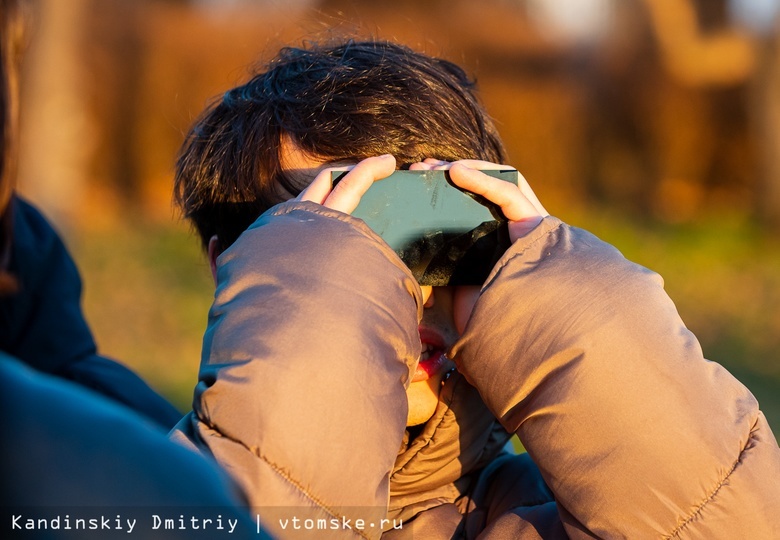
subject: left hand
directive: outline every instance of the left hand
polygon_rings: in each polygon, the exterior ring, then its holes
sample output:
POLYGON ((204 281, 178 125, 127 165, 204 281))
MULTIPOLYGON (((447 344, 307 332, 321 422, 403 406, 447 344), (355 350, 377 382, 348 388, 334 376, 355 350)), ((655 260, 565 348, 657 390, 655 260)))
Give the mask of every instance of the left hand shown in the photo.
MULTIPOLYGON (((509 221, 508 225, 510 238, 513 243, 529 233, 549 214, 539 201, 526 180, 519 172, 519 186, 484 174, 480 170, 514 169, 513 167, 477 160, 465 160, 449 162, 429 158, 410 166, 410 170, 449 170, 452 181, 458 186, 468 191, 482 196, 499 206, 509 221)), ((458 333, 463 333, 481 292, 481 286, 460 286, 455 288, 453 300, 453 316, 458 333)))
POLYGON ((509 234, 512 242, 526 235, 536 227, 548 213, 539 201, 524 177, 519 173, 519 186, 484 174, 480 170, 514 169, 513 167, 477 160, 464 160, 453 162, 448 162, 429 158, 421 162, 410 165, 410 170, 449 170, 452 181, 458 186, 468 191, 482 196, 499 206, 509 222, 509 234))

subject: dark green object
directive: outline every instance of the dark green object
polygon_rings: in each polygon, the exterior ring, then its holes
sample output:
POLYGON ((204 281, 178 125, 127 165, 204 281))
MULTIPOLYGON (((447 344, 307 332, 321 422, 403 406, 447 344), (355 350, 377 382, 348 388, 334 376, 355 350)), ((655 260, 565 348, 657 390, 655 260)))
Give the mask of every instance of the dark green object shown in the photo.
MULTIPOLYGON (((465 285, 482 285, 495 264, 511 243, 509 239, 506 220, 497 206, 481 197, 462 190, 453 185, 447 171, 397 171, 390 176, 375 183, 362 198, 359 205, 352 215, 365 221, 369 227, 387 242, 411 270, 420 285, 444 286, 465 285)), ((518 173, 514 170, 484 170, 486 174, 518 185, 518 173)), ((347 173, 333 172, 334 184, 347 173)))

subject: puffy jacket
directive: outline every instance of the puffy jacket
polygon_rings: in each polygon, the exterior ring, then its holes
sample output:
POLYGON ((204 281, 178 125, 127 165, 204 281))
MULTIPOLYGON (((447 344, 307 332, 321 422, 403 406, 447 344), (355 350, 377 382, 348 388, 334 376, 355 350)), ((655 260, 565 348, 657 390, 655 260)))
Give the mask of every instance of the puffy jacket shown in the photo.
POLYGON ((407 411, 405 388, 422 349, 416 327, 422 308, 420 288, 392 250, 351 217, 311 203, 285 203, 264 214, 218 258, 217 287, 204 339, 199 381, 195 389, 193 412, 182 419, 173 435, 175 441, 190 442, 212 454, 242 486, 252 506, 273 534, 290 535, 296 520, 323 520, 337 528, 320 531, 319 537, 378 537, 384 525, 389 501, 389 477, 404 434, 407 411), (357 520, 364 520, 364 530, 358 529, 357 520))
POLYGON ((4 384, 0 397, 0 411, 4 420, 0 428, 0 473, 3 479, 0 489, 0 513, 7 526, 5 538, 26 536, 45 539, 122 538, 133 532, 143 538, 188 539, 193 537, 193 531, 208 528, 210 538, 270 539, 246 512, 245 503, 233 483, 227 479, 214 462, 172 443, 158 427, 116 403, 70 382, 41 373, 0 352, 0 376, 4 384), (155 518, 176 520, 176 528, 161 527, 155 518))
POLYGON ((319 531, 319 536, 406 537, 554 538, 559 537, 734 537, 737 530, 768 538, 778 536, 780 451, 751 394, 721 367, 703 360, 696 340, 684 327, 654 274, 625 260, 614 248, 551 217, 510 249, 489 278, 466 331, 450 353, 461 371, 444 383, 437 412, 413 441, 405 435, 406 401, 404 390, 420 351, 417 323, 421 312, 421 291, 397 256, 360 221, 312 203, 287 202, 262 215, 218 260, 218 285, 210 314, 194 408, 173 433, 175 439, 210 453, 231 472, 268 528, 282 537, 295 537, 291 518, 352 525, 319 531), (512 456, 500 451, 511 432, 519 435, 529 455, 512 456))
MULTIPOLYGON (((478 388, 484 401, 507 430, 517 433, 555 495, 558 513, 570 538, 780 538, 780 449, 753 395, 719 364, 705 360, 696 337, 684 326, 658 275, 627 260, 614 248, 585 231, 568 226, 554 218, 547 218, 536 230, 512 246, 488 278, 466 331, 451 353, 462 373, 478 388)), ((499 537, 522 537, 535 532, 525 520, 532 511, 518 511, 501 515, 487 529, 499 537)))

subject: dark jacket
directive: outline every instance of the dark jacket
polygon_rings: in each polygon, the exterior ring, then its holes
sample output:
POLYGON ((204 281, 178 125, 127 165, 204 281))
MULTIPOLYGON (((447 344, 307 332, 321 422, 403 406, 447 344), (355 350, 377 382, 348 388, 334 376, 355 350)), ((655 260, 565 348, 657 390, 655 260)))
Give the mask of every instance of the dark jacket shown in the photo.
POLYGON ((21 286, 17 293, 0 297, 0 350, 38 370, 78 383, 125 405, 168 429, 180 419, 181 415, 170 403, 152 389, 130 369, 116 362, 98 355, 93 337, 81 311, 81 282, 76 267, 59 237, 42 215, 33 207, 17 197, 12 200, 8 210, 13 216, 13 237, 10 270, 21 286))
POLYGON ((0 413, 3 419, 0 429, 0 510, 5 538, 67 539, 98 538, 127 538, 132 527, 133 537, 148 538, 185 539, 196 537, 221 538, 268 538, 247 513, 244 500, 239 491, 214 463, 171 442, 159 428, 119 404, 62 379, 45 375, 0 352, 0 376, 3 386, 0 396, 0 413), (162 526, 158 520, 173 519, 176 525, 173 529, 162 526), (217 529, 217 519, 221 519, 223 529, 217 529), (78 519, 86 521, 79 529, 78 519))

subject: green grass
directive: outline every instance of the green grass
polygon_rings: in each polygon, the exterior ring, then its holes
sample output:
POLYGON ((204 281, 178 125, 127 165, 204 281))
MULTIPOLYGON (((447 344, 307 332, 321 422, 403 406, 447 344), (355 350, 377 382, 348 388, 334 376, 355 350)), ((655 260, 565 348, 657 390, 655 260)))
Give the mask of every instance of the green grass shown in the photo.
POLYGON ((84 309, 97 340, 100 351, 133 367, 182 411, 189 410, 200 361, 201 341, 213 292, 213 286, 207 264, 195 237, 180 223, 144 223, 139 225, 120 224, 103 230, 81 232, 71 246, 84 280, 84 309))
MULTIPOLYGON (((688 327, 700 338, 706 357, 724 365, 755 393, 776 434, 780 434, 780 256, 780 240, 740 216, 712 218, 685 225, 645 223, 601 210, 563 216, 569 223, 586 228, 620 249, 628 258, 663 275, 666 287, 688 327)), ((81 269, 85 284, 85 310, 103 353, 130 364, 183 411, 189 408, 199 362, 201 340, 213 291, 209 270, 195 238, 182 223, 126 223, 97 231, 84 230, 72 235, 69 244, 81 269)))

